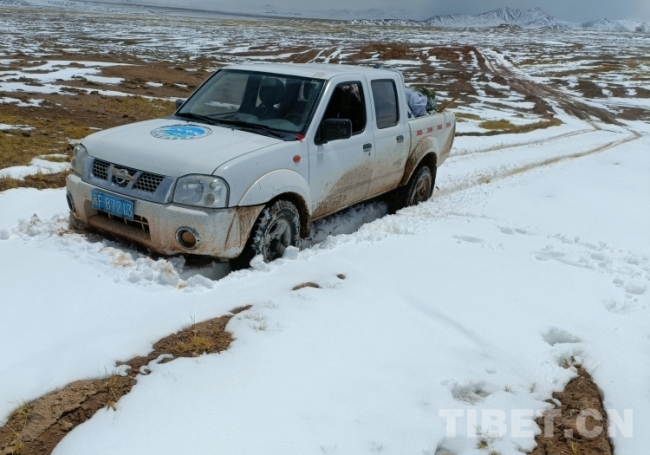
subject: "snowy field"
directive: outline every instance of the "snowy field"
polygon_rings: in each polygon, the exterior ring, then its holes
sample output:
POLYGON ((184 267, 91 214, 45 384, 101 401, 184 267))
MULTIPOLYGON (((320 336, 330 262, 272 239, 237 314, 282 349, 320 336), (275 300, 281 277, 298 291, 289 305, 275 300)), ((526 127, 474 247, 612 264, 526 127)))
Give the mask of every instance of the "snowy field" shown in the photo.
MULTIPOLYGON (((2 13, 0 92, 38 101, 40 94, 66 86, 74 77, 101 78, 100 64, 86 64, 101 51, 152 62, 176 60, 212 69, 236 61, 290 60, 317 48, 312 60, 341 62, 371 42, 401 41, 420 54, 434 47, 473 45, 486 57, 485 69, 475 53, 464 60, 413 57, 412 53, 392 62, 413 82, 432 83, 441 74, 439 93, 466 73, 475 92, 454 109, 469 116, 457 126, 461 134, 439 174, 432 200, 389 216, 381 203, 366 204, 317 223, 304 249, 276 262, 229 274, 225 265, 189 266, 180 258, 153 258, 127 245, 68 230, 65 190, 12 189, 0 193, 0 242, 2 301, 0 308, 0 422, 23 403, 76 380, 106 376, 117 369, 116 362, 147 354, 157 340, 190 324, 219 316, 245 304, 253 307, 235 316, 227 327, 236 339, 225 352, 153 364, 114 409, 105 409, 69 433, 53 452, 58 455, 119 454, 442 454, 516 454, 534 449, 535 412, 552 408, 548 400, 577 374, 566 362, 583 364, 602 391, 616 455, 639 455, 650 446, 650 178, 650 99, 636 96, 648 89, 648 35, 567 33, 551 37, 535 32, 426 31, 323 23, 304 35, 309 23, 212 21, 186 19, 114 17, 109 21, 87 20, 77 31, 64 27, 62 15, 2 13), (484 120, 506 120, 518 125, 542 120, 514 80, 541 87, 538 95, 562 124, 526 133, 485 136, 484 120), (592 71, 590 81, 603 90, 603 98, 590 98, 582 91, 577 70, 607 60, 628 68, 613 79, 610 72, 592 71), (563 109, 576 101, 622 117, 616 126, 589 115, 581 119, 563 109), (479 76, 481 72, 505 75, 507 86, 479 76), (54 61, 48 56, 63 51, 80 57, 54 61), (30 67, 39 85, 24 85, 30 67), (291 289, 304 282, 315 282, 320 288, 291 289), (26 68, 7 67, 16 58, 24 59, 26 68), (487 88, 504 93, 496 101, 487 88)), ((95 79, 118 92, 126 93, 117 80, 95 79)))

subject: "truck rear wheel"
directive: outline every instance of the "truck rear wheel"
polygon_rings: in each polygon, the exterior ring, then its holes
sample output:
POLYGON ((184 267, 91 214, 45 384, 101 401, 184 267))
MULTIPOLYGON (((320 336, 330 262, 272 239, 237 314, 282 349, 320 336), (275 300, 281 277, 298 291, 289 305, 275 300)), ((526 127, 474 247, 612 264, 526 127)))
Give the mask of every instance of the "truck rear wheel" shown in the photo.
POLYGON ((300 240, 300 218, 298 210, 291 202, 283 200, 277 200, 266 207, 260 215, 254 225, 246 245, 240 256, 230 262, 234 270, 246 268, 250 265, 250 261, 257 255, 262 255, 267 263, 283 256, 285 250, 290 246, 298 247, 300 240))
POLYGON ((395 195, 394 205, 393 209, 396 211, 409 206, 414 206, 429 199, 432 195, 435 183, 436 169, 432 169, 427 165, 421 165, 414 173, 406 186, 398 189, 395 195))

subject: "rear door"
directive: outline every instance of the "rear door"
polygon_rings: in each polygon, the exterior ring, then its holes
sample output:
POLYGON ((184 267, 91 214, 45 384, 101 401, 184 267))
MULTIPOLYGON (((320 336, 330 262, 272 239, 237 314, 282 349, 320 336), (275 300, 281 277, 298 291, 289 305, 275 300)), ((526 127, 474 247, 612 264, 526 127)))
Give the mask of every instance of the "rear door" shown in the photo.
POLYGON ((350 77, 343 79, 339 78, 330 81, 315 116, 318 126, 324 119, 331 118, 350 119, 353 126, 351 138, 332 141, 325 144, 319 144, 319 132, 309 138, 309 151, 310 186, 312 201, 312 218, 319 218, 363 200, 367 197, 370 181, 372 176, 374 148, 372 127, 369 126, 368 115, 370 109, 369 96, 365 92, 361 77, 350 77))
POLYGON ((373 128, 374 134, 375 152, 372 177, 369 187, 368 196, 375 196, 391 190, 396 187, 402 178, 409 147, 409 140, 405 115, 405 94, 398 77, 384 74, 368 77, 372 98, 372 103, 374 114, 373 128))

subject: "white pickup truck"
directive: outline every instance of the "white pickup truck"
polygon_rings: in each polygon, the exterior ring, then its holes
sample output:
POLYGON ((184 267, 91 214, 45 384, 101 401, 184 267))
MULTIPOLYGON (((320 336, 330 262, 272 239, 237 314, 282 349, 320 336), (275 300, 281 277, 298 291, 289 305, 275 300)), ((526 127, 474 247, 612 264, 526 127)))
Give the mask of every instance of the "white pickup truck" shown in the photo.
POLYGON ((402 74, 396 71, 355 66, 308 64, 250 64, 227 67, 215 73, 167 118, 140 122, 102 131, 87 137, 75 148, 71 174, 67 181, 67 196, 72 221, 132 241, 158 253, 208 255, 244 267, 258 253, 269 261, 281 256, 289 245, 299 246, 300 239, 309 235, 311 222, 375 196, 392 192, 396 208, 417 204, 431 197, 437 169, 450 153, 455 131, 455 117, 450 111, 414 118, 407 103, 402 74))

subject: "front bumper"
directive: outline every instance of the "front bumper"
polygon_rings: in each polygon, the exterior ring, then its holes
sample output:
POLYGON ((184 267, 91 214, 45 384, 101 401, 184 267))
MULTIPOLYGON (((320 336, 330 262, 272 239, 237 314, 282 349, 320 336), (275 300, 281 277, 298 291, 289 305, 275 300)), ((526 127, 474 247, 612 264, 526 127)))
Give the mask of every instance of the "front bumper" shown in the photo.
MULTIPOLYGON (((76 220, 93 228, 128 240, 141 245, 155 252, 166 255, 181 254, 209 255, 221 259, 233 259, 240 255, 247 241, 255 221, 264 207, 263 205, 217 209, 209 209, 171 204, 161 204, 138 199, 134 200, 135 222, 127 222, 123 219, 109 216, 92 208, 91 190, 98 189, 109 194, 112 192, 87 184, 78 175, 72 174, 67 177, 67 190, 74 208, 72 213, 76 220), (194 248, 187 248, 181 245, 177 239, 177 230, 182 227, 189 227, 198 234, 200 241, 194 248)), ((123 199, 125 195, 113 194, 123 199)))

